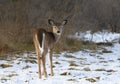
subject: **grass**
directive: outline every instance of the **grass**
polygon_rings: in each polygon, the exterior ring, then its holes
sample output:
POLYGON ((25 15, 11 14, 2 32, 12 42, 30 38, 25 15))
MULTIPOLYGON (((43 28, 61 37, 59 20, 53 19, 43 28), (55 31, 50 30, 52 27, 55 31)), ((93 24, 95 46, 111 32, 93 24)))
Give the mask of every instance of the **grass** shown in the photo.
POLYGON ((56 61, 56 62, 53 63, 55 64, 60 64, 60 63, 56 61))
POLYGON ((27 59, 24 61, 27 63, 34 63, 32 64, 37 63, 36 60, 33 60, 27 59))
POLYGON ((18 76, 18 74, 12 73, 7 76, 9 77, 18 76))
POLYGON ((65 76, 69 73, 66 72, 64 72, 59 75, 61 75, 65 76))
POLYGON ((99 69, 94 70, 96 71, 107 71, 103 68, 99 69))
POLYGON ((109 69, 111 70, 106 70, 106 72, 117 72, 117 70, 115 70, 109 69))
POLYGON ((72 61, 68 62, 71 64, 68 66, 79 66, 77 64, 72 61))
POLYGON ((84 71, 90 71, 92 70, 88 67, 83 68, 84 71))
POLYGON ((120 58, 116 59, 120 61, 120 58))
POLYGON ((113 52, 106 49, 104 49, 103 48, 102 53, 111 53, 113 52))
POLYGON ((76 51, 81 50, 81 46, 80 41, 72 39, 65 39, 65 41, 63 40, 57 43, 55 49, 54 48, 55 52, 69 51, 72 52, 76 51))
POLYGON ((8 79, 4 77, 0 79, 2 83, 6 82, 8 79))
POLYGON ((97 81, 93 78, 86 78, 86 80, 91 82, 95 82, 97 81))
POLYGON ((66 81, 76 81, 76 79, 69 79, 66 81))
POLYGON ((112 72, 117 72, 117 70, 115 70, 111 69, 107 70, 103 68, 99 69, 95 69, 95 71, 101 71, 112 72))
POLYGON ((0 64, 0 67, 5 68, 12 67, 12 65, 6 64, 0 64))
POLYGON ((113 43, 109 42, 106 43, 102 42, 98 42, 100 43, 95 43, 99 46, 113 46, 113 43))
POLYGON ((84 41, 76 39, 68 38, 64 38, 66 39, 63 39, 59 42, 57 43, 55 49, 54 48, 55 52, 59 53, 58 52, 66 51, 73 52, 74 52, 85 49, 95 50, 95 49, 99 47, 94 43, 86 41, 84 41))
POLYGON ((17 54, 22 53, 26 51, 30 51, 34 50, 33 44, 31 43, 16 43, 12 42, 14 43, 10 42, 9 43, 1 46, 1 43, 0 46, 0 59, 6 59, 7 55, 7 53, 11 54, 15 53, 13 54, 17 54))
POLYGON ((27 69, 31 67, 31 66, 26 65, 26 66, 21 69, 27 69))
POLYGON ((98 77, 88 78, 86 78, 86 80, 92 83, 96 82, 100 80, 100 79, 99 75, 98 77))
MULTIPOLYGON (((74 52, 75 52, 86 49, 92 50, 94 51, 98 48, 99 48, 104 45, 108 46, 112 46, 114 44, 110 43, 95 43, 87 41, 80 40, 71 38, 62 38, 62 40, 61 38, 59 42, 58 40, 58 42, 55 46, 54 51, 55 53, 59 53, 63 51, 74 52)), ((23 53, 25 51, 35 51, 35 49, 33 43, 33 42, 26 43, 14 42, 7 42, 9 43, 3 46, 0 46, 0 59, 1 59, 5 58, 5 53, 8 53, 10 51, 14 52, 19 51, 23 53)), ((104 49, 102 52, 103 53, 112 53, 112 51, 109 51, 104 49)), ((74 56, 65 56, 68 58, 74 58, 74 56)), ((27 60, 26 62, 28 62, 27 60)))
POLYGON ((65 55, 66 58, 77 58, 75 56, 69 55, 65 55))
POLYGON ((66 72, 62 72, 64 73, 59 74, 63 76, 70 75, 70 73, 66 72))
POLYGON ((7 57, 5 55, 6 51, 8 51, 8 46, 6 45, 0 45, 0 59, 3 59, 7 57))
POLYGON ((119 45, 120 43, 120 37, 119 39, 119 45))
POLYGON ((34 49, 34 47, 33 43, 21 43, 17 42, 19 43, 13 43, 10 45, 9 46, 10 49, 16 50, 19 51, 17 50, 22 51, 30 51, 34 49))

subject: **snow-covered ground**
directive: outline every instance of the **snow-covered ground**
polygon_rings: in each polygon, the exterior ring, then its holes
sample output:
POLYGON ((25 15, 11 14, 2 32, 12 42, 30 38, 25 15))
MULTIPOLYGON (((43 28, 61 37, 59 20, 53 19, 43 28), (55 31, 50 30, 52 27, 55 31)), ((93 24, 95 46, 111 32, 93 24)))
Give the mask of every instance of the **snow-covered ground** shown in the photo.
POLYGON ((81 39, 87 41, 92 41, 96 43, 102 42, 106 42, 104 43, 109 42, 118 42, 118 41, 120 38, 120 34, 118 33, 116 33, 108 32, 104 30, 104 31, 101 32, 101 31, 93 33, 90 31, 82 32, 78 32, 74 35, 69 35, 68 37, 72 38, 81 39))
MULTIPOLYGON (((115 42, 113 46, 104 47, 100 49, 92 51, 93 50, 84 50, 76 52, 70 53, 72 52, 67 52, 65 51, 58 54, 54 53, 53 58, 54 76, 50 76, 49 60, 49 58, 47 55, 47 64, 46 68, 48 73, 48 78, 44 78, 44 76, 42 76, 42 79, 39 79, 38 76, 38 71, 36 58, 36 54, 33 52, 19 53, 7 55, 10 56, 4 60, 0 60, 0 84, 120 84, 120 44, 115 42)), ((96 42, 101 39, 96 38, 94 34, 93 38, 96 42)), ((106 37, 111 39, 114 35, 115 34, 111 34, 109 38, 109 35, 106 37)), ((113 39, 119 38, 119 35, 118 35, 113 39)))

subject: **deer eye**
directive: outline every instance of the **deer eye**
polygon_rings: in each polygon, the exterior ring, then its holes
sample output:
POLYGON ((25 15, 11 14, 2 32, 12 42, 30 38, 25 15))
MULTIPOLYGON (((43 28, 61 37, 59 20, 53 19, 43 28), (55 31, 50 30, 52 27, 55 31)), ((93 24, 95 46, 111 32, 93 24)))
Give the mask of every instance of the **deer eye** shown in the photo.
POLYGON ((54 28, 57 29, 56 25, 54 28))

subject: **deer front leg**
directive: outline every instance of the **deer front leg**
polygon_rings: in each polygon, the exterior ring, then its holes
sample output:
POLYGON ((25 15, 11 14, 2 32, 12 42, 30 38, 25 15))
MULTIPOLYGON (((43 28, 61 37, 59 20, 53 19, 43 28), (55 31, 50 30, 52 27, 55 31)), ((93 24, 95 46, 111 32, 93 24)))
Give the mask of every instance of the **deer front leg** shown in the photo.
POLYGON ((50 66, 51 76, 53 76, 54 75, 53 70, 52 58, 53 50, 51 49, 49 54, 50 60, 50 66))
POLYGON ((45 56, 46 58, 46 54, 43 53, 42 58, 43 71, 44 76, 47 78, 46 66, 46 62, 44 61, 46 61, 45 56))

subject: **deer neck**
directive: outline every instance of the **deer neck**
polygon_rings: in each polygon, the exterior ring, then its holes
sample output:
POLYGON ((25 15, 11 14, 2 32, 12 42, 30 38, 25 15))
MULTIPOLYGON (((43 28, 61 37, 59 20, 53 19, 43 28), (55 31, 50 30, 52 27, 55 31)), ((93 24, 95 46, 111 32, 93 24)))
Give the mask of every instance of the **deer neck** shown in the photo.
POLYGON ((58 35, 54 33, 53 32, 55 39, 55 43, 57 43, 59 39, 61 36, 62 35, 58 35))

